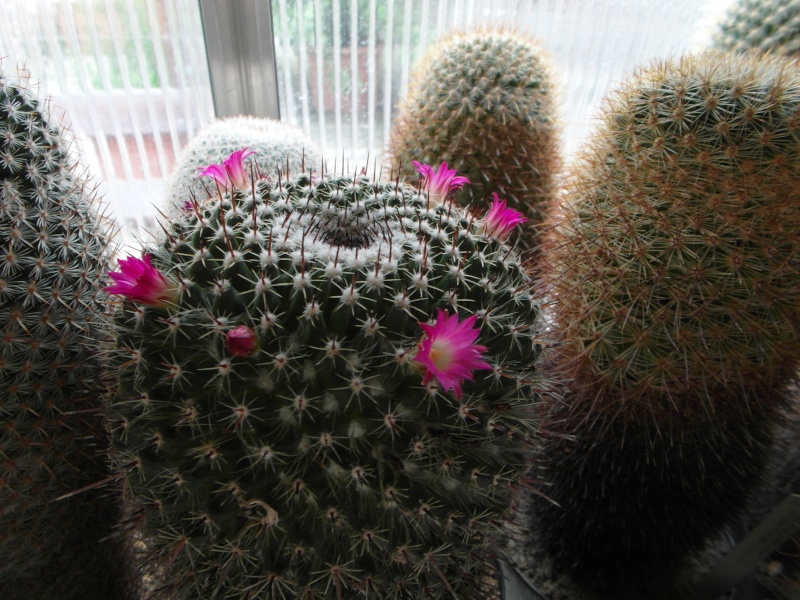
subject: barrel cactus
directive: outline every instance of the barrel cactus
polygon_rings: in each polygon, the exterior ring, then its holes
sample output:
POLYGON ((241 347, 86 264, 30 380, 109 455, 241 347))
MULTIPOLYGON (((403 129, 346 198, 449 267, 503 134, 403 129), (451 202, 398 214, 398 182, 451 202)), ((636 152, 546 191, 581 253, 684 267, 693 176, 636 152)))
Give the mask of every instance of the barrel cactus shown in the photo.
POLYGON ((606 103, 600 125, 571 172, 564 204, 553 213, 543 251, 542 277, 553 309, 549 317, 558 345, 547 361, 548 373, 565 382, 565 402, 553 407, 538 464, 550 486, 544 492, 559 505, 533 498, 537 540, 564 569, 596 585, 622 581, 628 587, 670 578, 686 557, 738 516, 759 481, 772 437, 771 424, 779 418, 800 358, 800 113, 800 74, 783 58, 708 54, 664 62, 635 73, 606 103))
POLYGON ((100 289, 111 258, 111 227, 97 212, 98 203, 88 182, 81 176, 68 131, 37 97, 24 72, 18 79, 0 71, 0 595, 4 600, 46 598, 114 600, 134 597, 134 582, 123 540, 112 530, 121 515, 119 487, 108 484, 114 479, 106 455, 110 442, 104 419, 107 384, 97 347, 108 336, 109 320, 100 289))
POLYGON ((301 173, 319 169, 321 165, 321 154, 317 146, 305 132, 291 125, 277 120, 245 116, 238 116, 215 120, 193 136, 177 158, 176 166, 167 183, 165 196, 166 212, 172 215, 194 197, 205 198, 216 191, 213 181, 199 177, 199 169, 211 164, 220 163, 235 151, 246 148, 256 153, 256 162, 253 166, 262 176, 273 175, 282 172, 301 173))
MULTIPOLYGON (((166 238, 145 248, 143 256, 124 259, 109 291, 125 298, 116 317, 119 387, 111 407, 116 446, 131 495, 142 505, 144 557, 155 582, 154 594, 170 598, 485 598, 481 587, 491 559, 491 544, 526 469, 525 451, 534 439, 530 410, 537 396, 534 363, 539 352, 533 324, 539 311, 531 296, 531 279, 516 253, 503 242, 518 214, 498 204, 481 219, 453 206, 449 197, 434 201, 416 186, 359 176, 302 174, 236 183, 215 167, 203 170, 224 192, 198 202, 164 226, 166 238)), ((235 161, 250 160, 237 151, 225 172, 251 171, 235 161)))
POLYGON ((796 58, 800 52, 800 0, 738 0, 723 18, 713 42, 715 50, 740 52, 751 51, 769 52, 780 55, 796 58))
POLYGON ((437 43, 420 62, 412 77, 407 96, 401 105, 389 143, 389 151, 393 169, 409 179, 416 178, 411 161, 429 164, 438 160, 445 161, 473 182, 457 196, 463 203, 482 202, 494 192, 506 199, 510 207, 522 213, 529 221, 523 236, 526 245, 535 246, 533 228, 541 222, 543 211, 556 191, 556 174, 560 164, 558 139, 559 131, 552 68, 544 52, 535 41, 523 35, 504 31, 480 30, 455 34, 437 43))

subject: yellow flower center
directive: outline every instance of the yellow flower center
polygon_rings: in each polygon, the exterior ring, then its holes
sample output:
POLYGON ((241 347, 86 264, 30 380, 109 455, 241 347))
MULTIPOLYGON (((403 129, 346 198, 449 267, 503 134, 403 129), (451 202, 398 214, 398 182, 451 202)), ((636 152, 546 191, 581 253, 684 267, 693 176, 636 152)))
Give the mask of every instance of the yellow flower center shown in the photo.
POLYGON ((443 371, 450 367, 453 361, 453 356, 452 349, 449 344, 437 340, 432 342, 429 355, 431 361, 437 369, 443 371))

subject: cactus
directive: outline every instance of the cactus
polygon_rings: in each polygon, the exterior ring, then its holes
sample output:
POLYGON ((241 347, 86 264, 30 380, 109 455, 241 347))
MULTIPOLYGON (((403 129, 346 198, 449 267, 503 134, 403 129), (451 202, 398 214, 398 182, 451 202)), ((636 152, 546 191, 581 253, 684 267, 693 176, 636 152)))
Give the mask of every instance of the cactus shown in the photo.
POLYGON ((690 555, 740 513, 763 472, 766 453, 800 355, 800 186, 800 76, 787 59, 711 54, 660 63, 637 72, 606 103, 601 124, 571 171, 563 206, 553 213, 542 249, 542 279, 553 309, 548 316, 558 343, 547 360, 547 374, 564 382, 565 402, 553 406, 544 429, 551 431, 538 458, 542 478, 552 484, 543 491, 561 507, 533 498, 537 542, 553 556, 561 568, 597 585, 672 578, 684 556, 690 555))
MULTIPOLYGON (((534 363, 538 354, 533 325, 539 309, 532 301, 530 276, 504 239, 517 214, 501 206, 487 219, 476 219, 449 201, 434 202, 416 187, 359 176, 303 174, 238 183, 215 164, 203 171, 218 182, 224 193, 194 202, 192 210, 165 224, 166 239, 147 247, 142 258, 127 258, 109 291, 125 297, 116 319, 120 387, 112 404, 115 441, 131 494, 142 505, 145 563, 152 568, 155 595, 171 598, 484 598, 492 543, 526 468, 525 450, 534 438, 529 412, 536 397, 534 363)), ((238 153, 228 159, 226 172, 249 171, 238 153)))
POLYGON ((321 153, 309 137, 301 130, 288 124, 269 119, 243 116, 215 120, 195 134, 177 158, 175 169, 167 182, 165 198, 166 202, 166 213, 172 216, 192 198, 205 198, 216 193, 214 183, 199 177, 198 169, 225 159, 235 151, 246 147, 257 153, 257 168, 262 175, 271 175, 288 170, 292 173, 301 173, 310 169, 319 169, 321 162, 321 153))
POLYGON ((725 16, 713 41, 714 50, 739 52, 754 51, 767 52, 779 55, 796 58, 800 52, 800 0, 739 0, 725 16))
POLYGON ((108 337, 109 317, 99 288, 109 264, 111 232, 86 181, 79 175, 68 132, 36 97, 25 74, 17 81, 0 71, 0 355, 0 595, 4 600, 42 598, 115 600, 134 597, 134 580, 126 557, 124 540, 112 534, 121 511, 121 496, 109 485, 96 485, 113 479, 107 455, 110 439, 104 420, 107 385, 96 346, 108 337))
POLYGON ((542 208, 547 206, 556 192, 556 174, 559 167, 558 120, 556 115, 554 86, 549 61, 537 43, 525 36, 508 32, 479 30, 467 33, 458 33, 437 43, 420 62, 413 74, 408 93, 401 106, 389 143, 393 170, 412 180, 416 178, 411 161, 430 162, 442 159, 470 179, 473 184, 458 196, 466 205, 475 200, 482 203, 495 191, 529 220, 529 227, 523 229, 523 242, 530 247, 535 246, 533 230, 542 219, 542 208))

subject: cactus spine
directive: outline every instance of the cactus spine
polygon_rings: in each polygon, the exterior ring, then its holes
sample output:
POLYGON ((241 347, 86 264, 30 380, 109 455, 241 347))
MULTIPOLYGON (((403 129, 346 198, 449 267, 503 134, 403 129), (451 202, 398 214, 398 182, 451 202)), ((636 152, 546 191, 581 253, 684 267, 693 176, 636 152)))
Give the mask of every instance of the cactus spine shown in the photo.
POLYGON ((530 221, 523 229, 523 241, 530 246, 534 246, 533 231, 542 219, 542 211, 556 192, 556 174, 559 167, 558 137, 559 133, 552 70, 543 50, 530 38, 510 32, 480 30, 466 33, 458 33, 437 43, 420 62, 414 73, 391 136, 389 147, 393 168, 412 181, 417 177, 411 164, 413 160, 428 164, 441 159, 470 179, 473 185, 464 188, 459 197, 466 204, 474 200, 482 204, 494 191, 530 221))
POLYGON ((796 58, 800 52, 800 0, 739 0, 726 14, 714 39, 713 46, 714 50, 739 52, 754 51, 766 52, 796 58))
POLYGON ((222 597, 229 598, 485 598, 478 585, 491 555, 489 545, 510 505, 513 488, 525 470, 524 450, 530 440, 536 350, 532 325, 538 312, 530 293, 531 280, 513 249, 480 231, 483 224, 447 201, 436 204, 412 186, 361 177, 301 175, 261 180, 196 203, 193 210, 166 224, 167 239, 147 249, 146 259, 129 259, 128 298, 141 286, 140 301, 125 301, 116 319, 120 389, 113 403, 115 441, 131 493, 143 505, 145 561, 153 567, 157 594, 172 598, 222 597), (431 375, 448 364, 471 371, 448 380, 455 371, 431 375))
POLYGON ((567 382, 563 408, 554 406, 547 429, 557 434, 547 440, 539 460, 543 477, 553 484, 545 492, 563 508, 534 499, 538 538, 562 567, 595 584, 632 583, 640 573, 645 578, 670 577, 684 555, 700 547, 739 513, 760 477, 772 431, 800 357, 800 208, 800 146, 800 76, 782 59, 710 54, 663 63, 638 72, 606 102, 602 122, 570 174, 566 202, 553 217, 543 251, 543 277, 553 304, 552 320, 560 349, 549 360, 549 372, 567 382))
POLYGON ((166 187, 166 212, 171 215, 193 198, 205 198, 216 193, 213 181, 198 177, 198 169, 207 165, 221 162, 235 151, 246 147, 256 153, 258 172, 264 176, 275 175, 281 172, 301 173, 310 169, 318 169, 321 164, 321 154, 315 143, 300 129, 276 120, 244 116, 237 116, 217 120, 204 127, 193 137, 177 158, 176 165, 166 187))
POLYGON ((58 499, 111 477, 107 456, 109 437, 103 422, 106 387, 96 345, 108 336, 109 319, 102 302, 99 282, 104 278, 111 254, 108 224, 96 212, 97 203, 86 182, 77 173, 78 166, 70 152, 71 139, 27 86, 27 78, 14 82, 6 73, 0 73, 0 352, 0 595, 5 599, 53 598, 111 600, 134 597, 123 541, 111 535, 120 511, 120 496, 109 486, 58 499))

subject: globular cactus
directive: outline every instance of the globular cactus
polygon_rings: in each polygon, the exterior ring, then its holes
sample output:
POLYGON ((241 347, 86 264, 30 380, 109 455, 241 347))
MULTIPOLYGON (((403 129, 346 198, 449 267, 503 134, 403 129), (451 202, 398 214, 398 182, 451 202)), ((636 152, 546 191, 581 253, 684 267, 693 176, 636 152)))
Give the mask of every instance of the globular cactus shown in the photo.
MULTIPOLYGON (((155 595, 170 598, 486 598, 481 583, 490 571, 491 544, 526 469, 525 452, 534 438, 530 411, 538 393, 533 365, 539 352, 533 324, 539 311, 531 296, 531 279, 517 255, 502 239, 519 215, 498 205, 480 220, 445 201, 435 202, 414 186, 362 176, 308 175, 244 182, 224 177, 218 166, 204 170, 226 188, 223 194, 194 202, 193 210, 166 224, 163 243, 147 247, 143 258, 127 258, 109 291, 126 297, 116 319, 120 387, 112 406, 116 445, 132 496, 142 505, 144 562, 152 567, 155 595)), ((239 152, 226 164, 230 173, 249 172, 239 152)))
POLYGON ((192 137, 177 159, 175 168, 166 185, 165 202, 165 212, 173 216, 194 197, 203 198, 216 194, 215 182, 199 177, 199 169, 211 164, 220 163, 235 151, 246 148, 256 153, 256 167, 262 176, 275 175, 280 172, 301 173, 319 169, 321 165, 321 154, 317 146, 306 133, 295 127, 277 120, 245 116, 238 116, 215 120, 192 137))
POLYGON ((551 484, 542 491, 560 506, 534 497, 536 537, 562 568, 595 585, 622 583, 628 587, 672 576, 684 558, 738 516, 762 474, 773 421, 778 420, 800 358, 800 94, 800 74, 784 59, 709 54, 660 63, 637 72, 606 102, 601 123, 571 171, 564 204, 554 212, 542 250, 542 276, 552 310, 548 317, 558 344, 547 361, 549 375, 564 382, 564 403, 554 404, 544 429, 550 432, 537 459, 541 477, 551 484))
POLYGON ((416 179, 411 161, 430 164, 441 159, 471 180, 472 184, 456 197, 465 204, 475 201, 482 202, 494 192, 506 199, 510 207, 522 213, 530 221, 521 233, 524 244, 535 247, 534 231, 557 189, 556 175, 559 168, 559 126, 556 110, 556 91, 549 59, 535 41, 523 35, 504 31, 479 30, 455 34, 437 43, 420 62, 413 75, 406 97, 401 105, 389 143, 392 168, 410 180, 416 179))
POLYGON ((739 0, 723 18, 713 42, 713 49, 721 51, 746 52, 750 51, 767 52, 779 55, 796 58, 800 52, 800 0, 739 0))
POLYGON ((107 483, 114 480, 108 459, 109 439, 104 414, 107 386, 97 346, 108 338, 110 321, 100 290, 111 257, 111 231, 86 180, 80 176, 68 133, 29 87, 27 76, 16 80, 0 72, 0 595, 4 600, 49 598, 113 600, 134 597, 134 583, 123 540, 115 536, 113 528, 121 514, 120 486, 107 483))

